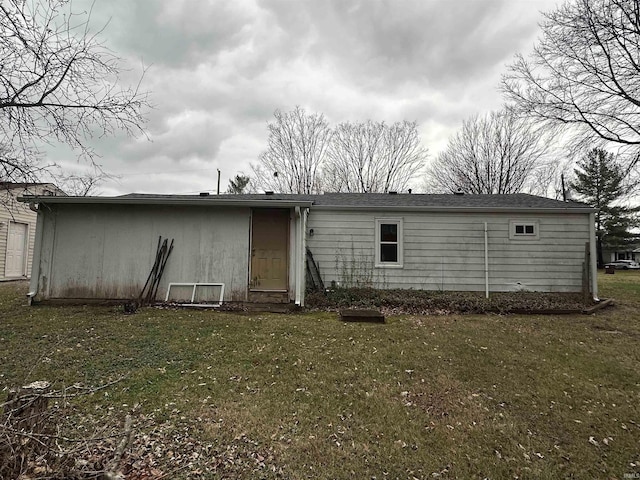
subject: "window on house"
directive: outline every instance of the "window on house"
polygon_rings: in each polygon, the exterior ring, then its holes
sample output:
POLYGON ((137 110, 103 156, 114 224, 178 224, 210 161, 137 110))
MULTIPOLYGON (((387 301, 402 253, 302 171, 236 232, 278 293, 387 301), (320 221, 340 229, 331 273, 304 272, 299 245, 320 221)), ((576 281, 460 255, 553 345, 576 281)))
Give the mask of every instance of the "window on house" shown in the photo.
POLYGON ((539 239, 539 229, 537 221, 510 221, 510 239, 539 239))
POLYGON ((527 225, 516 225, 515 227, 515 231, 516 235, 534 235, 535 233, 535 229, 534 225, 530 224, 525 224, 527 225))
POLYGON ((376 267, 402 267, 402 237, 402 219, 381 218, 376 220, 376 250, 375 261, 376 267))

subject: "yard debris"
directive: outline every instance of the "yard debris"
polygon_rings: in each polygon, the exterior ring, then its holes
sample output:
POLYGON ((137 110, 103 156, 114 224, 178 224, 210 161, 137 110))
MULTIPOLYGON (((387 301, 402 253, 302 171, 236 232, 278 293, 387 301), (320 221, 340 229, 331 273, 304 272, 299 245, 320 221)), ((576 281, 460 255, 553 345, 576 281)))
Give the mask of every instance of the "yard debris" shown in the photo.
POLYGON ((276 463, 273 447, 264 447, 244 434, 236 436, 231 441, 216 443, 202 441, 193 434, 197 429, 176 411, 172 411, 167 419, 159 423, 153 414, 126 415, 124 432, 117 425, 117 415, 96 416, 79 414, 70 404, 56 404, 54 408, 43 411, 37 420, 42 432, 52 432, 49 436, 42 434, 38 436, 23 429, 18 431, 5 421, 0 427, 0 478, 73 478, 77 479, 100 478, 104 480, 171 478, 177 475, 190 479, 199 479, 219 475, 224 478, 232 478, 249 473, 264 478, 283 478, 283 469, 276 463), (79 438, 80 432, 94 431, 79 438))
POLYGON ((264 447, 244 434, 208 442, 201 440, 195 432, 201 431, 203 418, 189 421, 176 408, 167 414, 157 410, 164 420, 158 421, 155 414, 126 414, 123 430, 117 418, 122 415, 106 407, 107 415, 82 414, 58 392, 20 397, 28 400, 60 398, 59 402, 42 409, 32 416, 33 428, 17 428, 14 419, 16 411, 12 403, 3 403, 4 413, 0 427, 0 478, 53 478, 119 480, 127 479, 140 480, 180 477, 191 479, 209 478, 214 475, 224 478, 233 478, 247 474, 264 478, 281 478, 284 473, 276 461, 273 447, 264 447))

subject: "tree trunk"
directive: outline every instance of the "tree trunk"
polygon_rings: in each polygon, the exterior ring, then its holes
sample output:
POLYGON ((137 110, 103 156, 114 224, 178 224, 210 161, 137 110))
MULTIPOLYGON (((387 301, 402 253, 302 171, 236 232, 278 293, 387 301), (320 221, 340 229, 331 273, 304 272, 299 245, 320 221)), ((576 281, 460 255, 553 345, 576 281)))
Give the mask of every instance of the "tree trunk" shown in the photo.
POLYGON ((598 235, 596 246, 597 244, 597 264, 598 268, 602 268, 604 264, 603 257, 603 245, 602 238, 598 235))

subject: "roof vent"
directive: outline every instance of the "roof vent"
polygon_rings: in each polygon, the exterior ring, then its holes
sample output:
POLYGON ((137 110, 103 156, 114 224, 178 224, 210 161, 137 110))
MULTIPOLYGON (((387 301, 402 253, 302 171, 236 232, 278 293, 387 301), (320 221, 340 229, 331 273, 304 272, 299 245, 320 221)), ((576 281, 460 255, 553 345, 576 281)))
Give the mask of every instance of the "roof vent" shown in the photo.
POLYGON ((410 187, 408 190, 408 194, 412 194, 412 190, 410 187))
POLYGON ((272 195, 275 193, 272 191, 265 191, 265 195, 272 195))
POLYGON ((208 192, 201 192, 198 194, 202 197, 208 196, 211 194, 208 192))
POLYGON ((456 195, 464 195, 464 190, 463 192, 462 188, 457 188, 459 189, 455 192, 453 193, 456 195))
POLYGON ((388 194, 393 195, 397 195, 398 192, 396 191, 389 191, 388 194))

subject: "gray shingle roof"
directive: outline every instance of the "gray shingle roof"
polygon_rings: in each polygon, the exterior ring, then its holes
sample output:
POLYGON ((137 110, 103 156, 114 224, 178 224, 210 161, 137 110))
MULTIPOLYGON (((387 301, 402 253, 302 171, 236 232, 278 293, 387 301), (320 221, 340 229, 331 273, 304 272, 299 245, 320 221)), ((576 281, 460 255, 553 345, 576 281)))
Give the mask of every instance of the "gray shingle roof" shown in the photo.
POLYGON ((416 194, 350 193, 331 193, 315 195, 285 194, 197 195, 166 195, 133 193, 115 197, 60 197, 26 196, 20 201, 40 203, 79 204, 107 204, 116 205, 121 204, 192 205, 245 206, 290 208, 296 206, 324 209, 358 209, 403 210, 501 211, 516 210, 572 211, 589 212, 594 210, 582 203, 570 201, 566 202, 525 194, 498 195, 416 194))
POLYGON ((395 194, 373 193, 328 193, 315 195, 293 194, 242 194, 238 195, 228 194, 203 196, 193 195, 161 195, 139 194, 133 193, 118 198, 159 199, 193 199, 198 198, 209 199, 243 200, 261 202, 270 201, 312 201, 314 206, 323 207, 349 207, 360 208, 367 207, 374 208, 378 207, 445 208, 499 208, 568 209, 581 209, 590 208, 585 204, 573 201, 564 202, 548 198, 525 194, 492 195, 460 194, 395 194))

